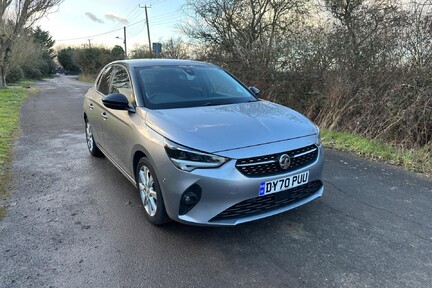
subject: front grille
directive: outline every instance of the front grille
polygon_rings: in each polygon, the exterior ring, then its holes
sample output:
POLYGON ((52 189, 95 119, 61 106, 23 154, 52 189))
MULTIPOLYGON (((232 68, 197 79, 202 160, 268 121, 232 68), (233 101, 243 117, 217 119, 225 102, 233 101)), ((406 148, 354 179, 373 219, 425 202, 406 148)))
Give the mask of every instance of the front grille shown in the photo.
POLYGON ((256 215, 283 207, 305 199, 317 192, 323 185, 320 179, 312 182, 284 191, 267 195, 246 200, 232 206, 214 217, 211 221, 224 220, 239 218, 256 215))
POLYGON ((250 177, 262 177, 269 176, 286 173, 292 171, 302 168, 312 163, 317 159, 318 155, 318 149, 316 145, 312 145, 281 153, 273 154, 257 157, 241 159, 237 160, 236 164, 236 168, 244 175, 250 177), (284 170, 280 167, 279 162, 279 158, 281 154, 286 154, 290 156, 291 162, 289 168, 284 170))

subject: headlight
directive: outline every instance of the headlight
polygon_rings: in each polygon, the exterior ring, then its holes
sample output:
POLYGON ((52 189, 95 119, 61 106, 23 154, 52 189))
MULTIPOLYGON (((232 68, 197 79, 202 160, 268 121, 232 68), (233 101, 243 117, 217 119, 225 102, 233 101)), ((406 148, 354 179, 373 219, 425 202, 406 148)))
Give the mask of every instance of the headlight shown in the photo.
POLYGON ((182 170, 190 172, 198 168, 215 168, 219 167, 229 160, 228 158, 201 152, 190 149, 177 144, 165 139, 165 150, 168 156, 174 165, 178 168, 182 170))
POLYGON ((316 125, 315 124, 317 131, 317 136, 316 143, 314 143, 318 146, 320 146, 322 142, 321 143, 321 139, 320 128, 316 125))

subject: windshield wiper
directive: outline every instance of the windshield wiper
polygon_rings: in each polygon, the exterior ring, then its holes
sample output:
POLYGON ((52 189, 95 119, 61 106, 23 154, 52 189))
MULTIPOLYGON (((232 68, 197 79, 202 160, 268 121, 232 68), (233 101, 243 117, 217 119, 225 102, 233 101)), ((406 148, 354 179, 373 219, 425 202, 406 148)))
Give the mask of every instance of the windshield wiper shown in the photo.
POLYGON ((203 106, 214 106, 223 105, 223 104, 208 102, 206 103, 204 103, 203 106))

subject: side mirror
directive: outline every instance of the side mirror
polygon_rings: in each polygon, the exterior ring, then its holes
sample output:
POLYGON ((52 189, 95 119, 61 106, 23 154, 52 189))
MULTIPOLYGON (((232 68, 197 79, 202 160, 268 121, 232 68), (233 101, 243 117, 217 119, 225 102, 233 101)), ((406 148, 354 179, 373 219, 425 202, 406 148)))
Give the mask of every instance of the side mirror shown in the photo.
POLYGON ((116 94, 110 94, 104 97, 102 101, 104 105, 108 108, 116 110, 124 110, 132 112, 134 112, 134 110, 129 104, 128 100, 126 96, 122 94, 114 93, 116 94))
POLYGON ((255 95, 258 96, 260 93, 261 92, 260 89, 257 88, 253 86, 249 86, 251 87, 248 87, 251 92, 255 95))

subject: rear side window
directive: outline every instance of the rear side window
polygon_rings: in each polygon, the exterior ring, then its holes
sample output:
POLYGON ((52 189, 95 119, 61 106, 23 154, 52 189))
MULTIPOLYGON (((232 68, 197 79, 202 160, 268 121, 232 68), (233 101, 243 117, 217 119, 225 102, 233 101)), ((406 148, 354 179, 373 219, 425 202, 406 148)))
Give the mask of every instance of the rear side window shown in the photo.
POLYGON ((99 82, 97 88, 98 91, 105 95, 108 95, 109 93, 109 89, 111 73, 113 69, 111 65, 110 67, 107 67, 100 77, 99 82))
POLYGON ((134 103, 134 99, 132 91, 132 88, 129 76, 125 68, 121 66, 116 66, 112 79, 109 91, 109 94, 118 93, 125 95, 128 99, 130 104, 134 103))

